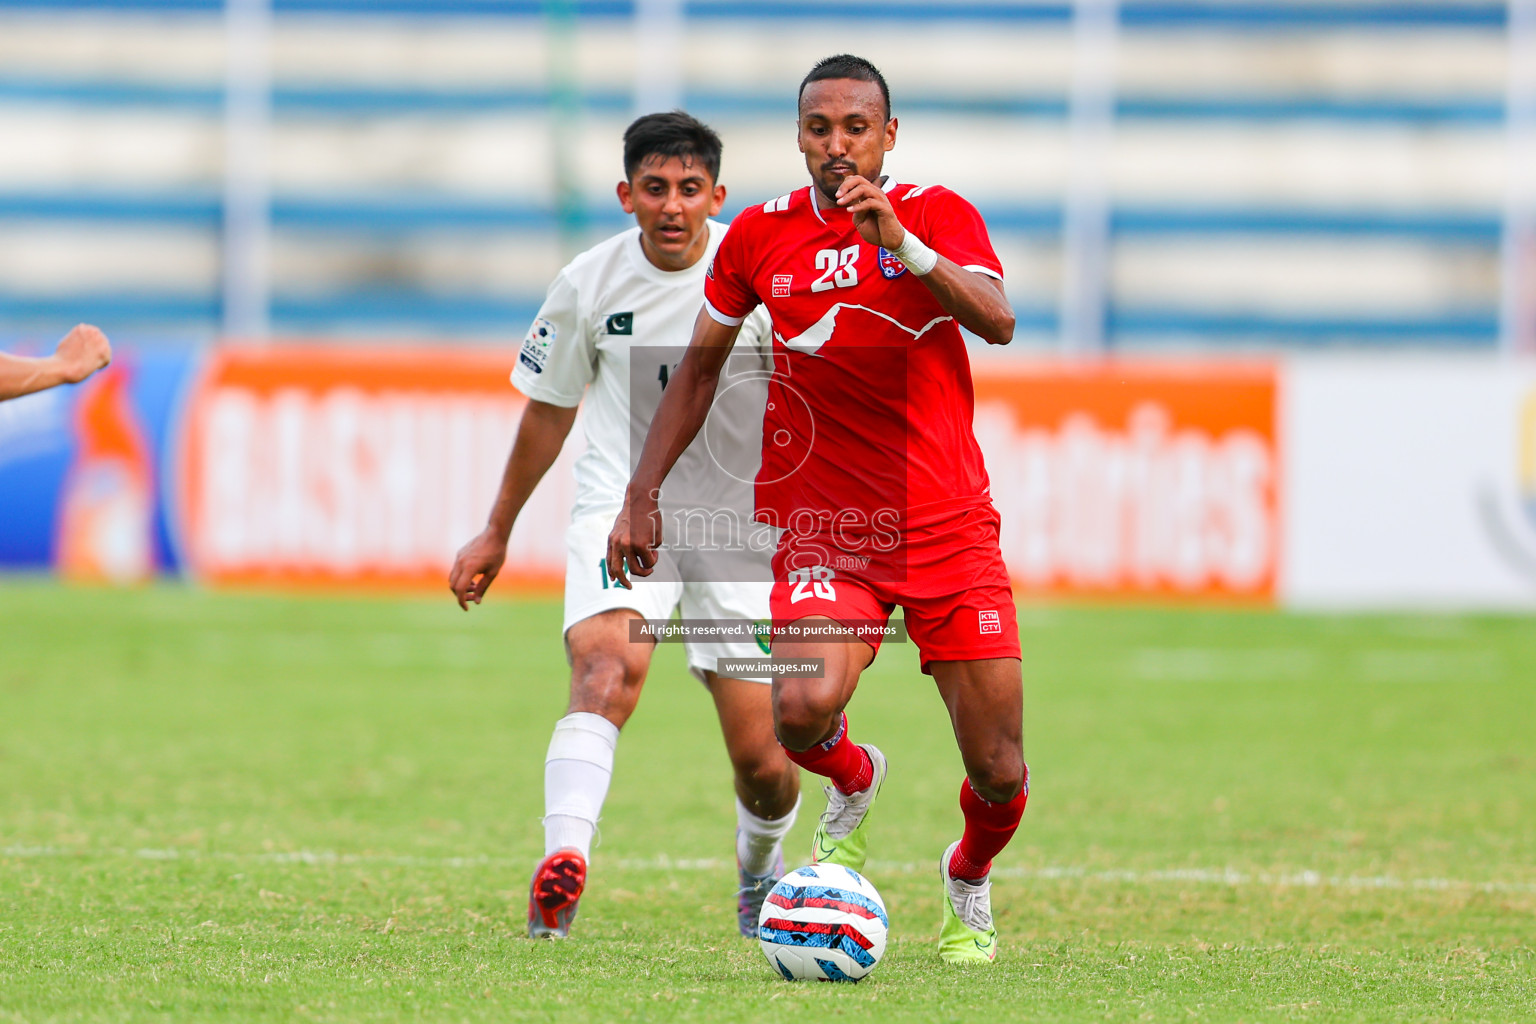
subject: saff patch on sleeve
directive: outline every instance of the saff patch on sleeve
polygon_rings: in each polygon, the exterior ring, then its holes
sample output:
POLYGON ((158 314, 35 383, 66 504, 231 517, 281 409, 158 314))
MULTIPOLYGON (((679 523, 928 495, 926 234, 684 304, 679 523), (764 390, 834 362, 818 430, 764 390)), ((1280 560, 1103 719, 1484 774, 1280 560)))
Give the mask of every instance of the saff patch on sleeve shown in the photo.
POLYGON ((633 319, 634 315, 632 311, 609 314, 606 319, 606 333, 610 335, 633 335, 633 319))
POLYGON ((551 320, 540 317, 535 319, 522 345, 519 356, 519 363, 535 373, 542 373, 547 360, 550 348, 557 338, 557 327, 551 320))

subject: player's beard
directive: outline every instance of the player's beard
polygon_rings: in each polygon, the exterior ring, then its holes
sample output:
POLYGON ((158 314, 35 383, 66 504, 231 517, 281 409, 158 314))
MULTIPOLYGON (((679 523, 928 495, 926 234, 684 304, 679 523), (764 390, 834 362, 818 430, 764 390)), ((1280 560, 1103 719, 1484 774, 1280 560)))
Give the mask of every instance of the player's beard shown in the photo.
POLYGON ((816 186, 829 203, 835 206, 837 202, 837 191, 848 176, 859 173, 858 168, 853 165, 841 162, 829 162, 821 166, 820 175, 816 177, 815 182, 816 186), (836 177, 832 176, 833 168, 848 168, 845 174, 836 177), (827 184, 830 177, 831 183, 827 184))

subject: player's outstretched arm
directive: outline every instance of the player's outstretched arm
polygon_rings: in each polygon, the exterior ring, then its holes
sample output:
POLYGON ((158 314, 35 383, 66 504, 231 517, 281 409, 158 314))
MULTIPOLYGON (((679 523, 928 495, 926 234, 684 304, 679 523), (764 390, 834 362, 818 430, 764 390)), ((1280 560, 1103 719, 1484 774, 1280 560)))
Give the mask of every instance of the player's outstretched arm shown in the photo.
POLYGON ((706 421, 714 396, 720 372, 741 328, 722 324, 701 308, 689 347, 670 379, 646 437, 637 467, 627 488, 625 501, 609 537, 607 564, 610 576, 626 588, 631 586, 626 572, 639 576, 649 575, 655 563, 655 551, 662 541, 657 499, 663 480, 706 421))
POLYGON ((868 244, 881 246, 900 259, 923 281, 944 308, 964 327, 991 344, 1007 344, 1012 340, 1016 318, 999 280, 967 270, 929 248, 924 241, 911 236, 896 216, 889 197, 879 186, 858 175, 849 175, 838 189, 838 204, 851 211, 856 229, 868 244))
POLYGON ((536 486, 557 458, 574 422, 577 409, 530 399, 524 412, 487 525, 479 534, 460 549, 450 572, 449 585, 461 608, 467 611, 469 601, 479 604, 504 564, 509 536, 518 515, 536 486))
POLYGON ((78 383, 111 362, 111 349, 107 337, 93 325, 79 324, 60 341, 51 357, 31 358, 0 353, 0 400, 18 397, 66 383, 78 383))

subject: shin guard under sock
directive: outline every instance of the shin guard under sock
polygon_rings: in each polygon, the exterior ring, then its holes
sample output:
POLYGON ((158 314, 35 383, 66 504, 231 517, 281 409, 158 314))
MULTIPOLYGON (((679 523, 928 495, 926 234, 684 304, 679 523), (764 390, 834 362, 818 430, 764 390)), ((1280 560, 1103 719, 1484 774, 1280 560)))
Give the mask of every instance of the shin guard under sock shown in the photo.
POLYGON ((869 787, 873 781, 873 765, 867 753, 849 739, 847 718, 845 714, 840 718, 838 727, 831 738, 815 745, 804 751, 795 751, 785 748, 785 752, 790 761, 811 772, 831 779, 834 785, 845 794, 855 793, 869 787))
POLYGON ((1018 827, 1028 799, 1029 777, 1026 765, 1024 784, 1019 793, 1010 801, 1003 803, 989 802, 976 793, 968 778, 962 782, 960 805, 965 819, 964 832, 948 867, 951 877, 969 880, 979 880, 990 872, 992 859, 1008 844, 1018 827))

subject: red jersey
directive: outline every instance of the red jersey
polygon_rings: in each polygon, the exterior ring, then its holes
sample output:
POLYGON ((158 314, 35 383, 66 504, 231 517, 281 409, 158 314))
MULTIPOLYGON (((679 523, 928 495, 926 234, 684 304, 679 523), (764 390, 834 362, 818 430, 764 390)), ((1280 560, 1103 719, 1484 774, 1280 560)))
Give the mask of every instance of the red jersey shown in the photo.
MULTIPOLYGON (((818 209, 811 185, 747 211, 734 219, 709 269, 705 285, 706 309, 720 323, 736 324, 762 302, 773 322, 775 366, 763 428, 763 457, 756 483, 756 518, 804 534, 832 528, 855 534, 917 526, 989 502, 989 481, 973 429, 973 390, 968 358, 958 324, 921 281, 883 248, 862 241, 846 209, 818 209)), ((933 249, 966 269, 1002 279, 1001 269, 979 212, 960 195, 940 186, 914 186, 887 179, 884 187, 902 224, 933 249)))

